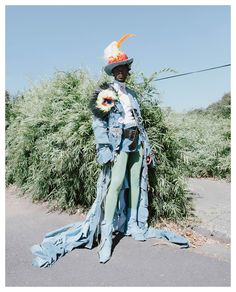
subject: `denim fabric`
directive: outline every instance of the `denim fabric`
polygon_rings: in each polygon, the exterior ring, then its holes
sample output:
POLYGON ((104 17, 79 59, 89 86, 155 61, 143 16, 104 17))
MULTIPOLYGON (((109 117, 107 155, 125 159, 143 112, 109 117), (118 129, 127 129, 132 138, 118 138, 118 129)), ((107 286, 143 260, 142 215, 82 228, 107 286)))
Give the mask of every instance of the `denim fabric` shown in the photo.
MULTIPOLYGON (((30 249, 34 257, 32 264, 36 267, 48 267, 52 265, 61 257, 75 248, 84 247, 91 249, 93 246, 94 239, 100 234, 101 223, 104 217, 103 214, 103 207, 102 205, 110 183, 111 171, 110 165, 105 165, 100 174, 97 184, 97 196, 93 204, 86 217, 85 221, 81 222, 72 223, 46 234, 41 244, 35 245, 30 249)), ((188 248, 189 246, 188 242, 185 238, 170 231, 156 229, 147 225, 148 209, 147 210, 148 205, 146 185, 145 181, 142 181, 141 185, 140 199, 140 203, 137 210, 137 222, 143 235, 146 240, 153 237, 160 238, 165 238, 171 242, 180 245, 181 248, 188 248)), ((124 186, 121 190, 119 197, 118 206, 114 217, 113 224, 114 229, 124 233, 126 232, 127 221, 125 208, 124 191, 125 183, 124 186)), ((146 166, 144 166, 141 173, 142 180, 146 175, 146 166)), ((134 236, 135 241, 140 239, 134 235, 134 236)))
POLYGON ((101 145, 100 147, 99 145, 99 150, 97 154, 97 160, 99 164, 103 165, 107 163, 108 161, 112 161, 113 159, 113 155, 114 155, 109 146, 110 145, 101 145))
MULTIPOLYGON (((122 137, 120 148, 120 151, 127 152, 138 152, 141 146, 141 144, 143 141, 142 137, 141 135, 137 135, 136 140, 137 142, 136 147, 132 150, 129 149, 129 147, 132 142, 130 139, 122 137)), ((124 129, 132 128, 131 129, 135 127, 132 125, 127 124, 127 125, 124 126, 124 129)))
POLYGON ((97 195, 95 200, 86 217, 85 221, 73 223, 61 228, 57 229, 46 234, 41 244, 36 245, 32 246, 31 251, 34 257, 32 264, 37 267, 46 267, 50 266, 56 262, 58 258, 63 256, 70 251, 75 248, 81 247, 85 247, 91 249, 93 244, 94 238, 96 238, 100 232, 100 223, 102 220, 102 203, 106 194, 110 180, 111 170, 109 166, 105 165, 102 170, 99 177, 97 184, 97 195))
MULTIPOLYGON (((70 224, 46 234, 41 244, 35 245, 31 248, 32 253, 34 257, 33 261, 33 265, 39 267, 48 267, 55 263, 57 259, 63 256, 74 248, 85 247, 91 249, 94 241, 100 233, 101 223, 104 218, 104 213, 103 204, 107 193, 111 178, 111 164, 105 163, 110 160, 114 160, 116 151, 120 150, 122 139, 122 129, 123 125, 119 123, 119 119, 123 114, 121 103, 117 102, 108 119, 104 120, 93 118, 93 126, 98 154, 98 160, 103 166, 97 184, 97 193, 96 198, 87 215, 85 221, 70 224)), ((141 122, 138 126, 140 133, 140 139, 142 139, 144 146, 144 152, 140 177, 140 193, 139 202, 137 210, 137 224, 146 240, 151 237, 163 237, 174 243, 178 244, 182 247, 188 247, 188 241, 183 237, 168 231, 156 229, 148 226, 147 222, 148 216, 148 195, 147 191, 148 181, 148 169, 146 159, 147 155, 150 155, 151 151, 147 136, 141 122)), ((125 196, 125 190, 129 187, 128 180, 126 175, 123 185, 120 191, 116 210, 113 221, 113 226, 115 230, 125 233, 127 229, 127 222, 128 218, 125 196)), ((134 97, 132 103, 140 118, 140 110, 137 102, 134 97)), ((134 234, 134 239, 139 240, 137 239, 134 234)))
MULTIPOLYGON (((113 160, 115 157, 115 152, 120 150, 123 143, 123 148, 127 150, 129 143, 132 143, 126 138, 123 142, 122 136, 123 130, 126 126, 121 122, 124 118, 124 110, 121 104, 118 99, 115 104, 115 105, 111 110, 107 118, 103 119, 98 118, 93 116, 93 122, 92 124, 94 133, 97 152, 98 157, 100 157, 100 161, 106 161, 107 159, 106 157, 103 160, 101 157, 102 155, 106 156, 107 154, 104 150, 102 150, 101 144, 105 144, 110 146, 110 148, 113 153, 113 160)), ((139 145, 143 141, 145 156, 151 155, 151 149, 146 131, 145 130, 142 121, 140 108, 138 103, 136 94, 131 90, 127 88, 126 91, 130 95, 131 99, 131 103, 138 121, 138 126, 140 134, 139 137, 139 145)))
MULTIPOLYGON (((101 223, 104 217, 103 203, 110 183, 111 173, 111 169, 110 164, 105 164, 100 174, 97 184, 97 195, 95 200, 86 217, 85 221, 70 224, 50 232, 46 234, 41 244, 35 245, 30 249, 34 257, 32 264, 37 267, 48 267, 52 265, 61 257, 75 248, 84 247, 91 249, 94 241, 100 233, 101 223)), ((188 242, 185 238, 170 231, 162 230, 149 227, 147 223, 148 213, 147 175, 147 165, 144 158, 141 171, 140 196, 139 205, 137 209, 137 223, 140 229, 138 235, 132 237, 136 240, 139 240, 141 229, 143 237, 146 239, 153 237, 160 238, 165 238, 171 242, 180 245, 181 248, 188 248, 189 246, 188 242)), ((127 222, 128 218, 126 202, 124 194, 127 187, 128 187, 127 180, 124 180, 123 186, 120 192, 116 211, 113 222, 114 229, 124 233, 125 235, 127 228, 127 222)))

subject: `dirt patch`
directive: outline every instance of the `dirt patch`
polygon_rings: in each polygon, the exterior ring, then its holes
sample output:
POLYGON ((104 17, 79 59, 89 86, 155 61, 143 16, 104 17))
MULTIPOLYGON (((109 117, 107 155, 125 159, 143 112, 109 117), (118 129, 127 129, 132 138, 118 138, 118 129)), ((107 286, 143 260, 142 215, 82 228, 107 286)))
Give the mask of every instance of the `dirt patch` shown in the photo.
POLYGON ((206 237, 192 230, 191 222, 190 221, 180 224, 166 220, 162 220, 162 221, 157 223, 155 227, 158 228, 163 229, 174 232, 179 235, 184 236, 189 242, 190 249, 191 248, 196 248, 201 246, 205 244, 209 239, 206 237))

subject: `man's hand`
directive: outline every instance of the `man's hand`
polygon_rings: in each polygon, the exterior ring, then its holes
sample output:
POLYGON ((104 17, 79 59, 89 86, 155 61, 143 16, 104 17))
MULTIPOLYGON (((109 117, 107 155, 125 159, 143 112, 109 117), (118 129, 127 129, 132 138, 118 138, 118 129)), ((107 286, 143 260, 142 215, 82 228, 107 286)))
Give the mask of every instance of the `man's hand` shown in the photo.
POLYGON ((151 156, 147 156, 146 161, 148 166, 149 165, 150 165, 152 161, 152 157, 151 156))

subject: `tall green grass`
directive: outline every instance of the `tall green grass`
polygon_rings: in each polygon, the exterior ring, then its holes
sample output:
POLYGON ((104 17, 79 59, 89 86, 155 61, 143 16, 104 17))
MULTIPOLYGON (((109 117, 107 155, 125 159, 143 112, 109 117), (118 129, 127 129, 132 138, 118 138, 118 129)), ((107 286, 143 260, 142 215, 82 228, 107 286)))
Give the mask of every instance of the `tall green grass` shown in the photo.
MULTIPOLYGON (((93 81, 87 72, 83 70, 74 72, 58 73, 50 80, 45 81, 25 92, 22 97, 15 101, 12 111, 12 117, 7 130, 6 160, 7 164, 6 171, 7 184, 14 183, 23 190, 31 193, 33 200, 41 200, 57 203, 57 208, 75 210, 80 205, 89 209, 96 195, 96 183, 100 170, 96 160, 96 153, 92 128, 91 113, 89 109, 89 100, 98 83, 104 82, 108 78, 102 75, 99 81, 93 81)), ((178 220, 189 215, 190 206, 183 176, 183 155, 172 129, 167 125, 162 111, 156 99, 156 90, 152 83, 154 75, 149 78, 133 74, 129 81, 129 85, 140 94, 140 102, 144 121, 153 149, 157 163, 156 168, 151 170, 149 175, 150 179, 149 197, 150 201, 150 222, 154 222, 159 218, 166 218, 174 220, 178 220)))
POLYGON ((220 101, 211 105, 206 109, 197 109, 187 113, 177 113, 172 111, 166 112, 169 126, 174 129, 176 139, 181 147, 184 154, 186 168, 185 169, 185 175, 192 177, 211 177, 230 180, 231 168, 231 131, 230 108, 230 94, 225 94, 221 101, 220 101))

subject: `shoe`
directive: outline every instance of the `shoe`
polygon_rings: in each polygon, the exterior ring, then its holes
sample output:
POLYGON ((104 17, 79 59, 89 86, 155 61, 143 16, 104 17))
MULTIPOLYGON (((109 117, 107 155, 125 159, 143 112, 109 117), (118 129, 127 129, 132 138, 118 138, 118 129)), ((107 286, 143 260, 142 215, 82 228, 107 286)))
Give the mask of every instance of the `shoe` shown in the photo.
POLYGON ((106 263, 111 257, 112 240, 112 236, 113 224, 107 224, 105 220, 101 222, 101 241, 98 252, 99 258, 100 263, 106 263))
POLYGON ((128 222, 127 230, 125 235, 131 236, 130 235, 136 240, 141 241, 145 241, 146 239, 145 235, 143 234, 145 234, 145 230, 142 229, 138 226, 136 221, 131 221, 133 222, 128 222))

